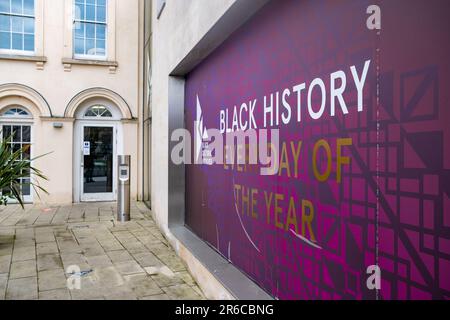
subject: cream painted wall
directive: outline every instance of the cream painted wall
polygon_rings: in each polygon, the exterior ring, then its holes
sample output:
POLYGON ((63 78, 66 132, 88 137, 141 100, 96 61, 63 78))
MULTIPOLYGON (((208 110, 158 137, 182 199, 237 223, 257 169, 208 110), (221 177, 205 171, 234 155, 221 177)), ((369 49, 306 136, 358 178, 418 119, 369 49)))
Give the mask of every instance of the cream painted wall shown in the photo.
MULTIPOLYGON (((71 34, 70 25, 65 17, 67 8, 71 6, 72 0, 36 0, 42 7, 43 14, 37 14, 36 25, 42 26, 43 34, 37 29, 36 39, 43 39, 43 45, 37 53, 48 58, 41 71, 37 62, 30 61, 12 60, 6 56, 0 54, 0 84, 13 83, 23 84, 32 88, 41 94, 50 106, 54 117, 64 117, 64 110, 73 97, 83 90, 95 87, 103 87, 115 92, 121 96, 129 106, 134 118, 138 118, 140 114, 142 95, 141 69, 142 65, 143 0, 108 0, 116 8, 108 12, 115 12, 115 16, 109 19, 114 25, 109 24, 115 39, 114 53, 118 66, 116 70, 107 66, 100 66, 72 64, 69 73, 61 59, 72 59, 64 45, 71 34)), ((34 155, 54 152, 35 163, 51 180, 45 184, 51 195, 42 197, 44 203, 71 203, 73 198, 72 168, 73 162, 73 119, 40 119, 35 117, 34 134, 34 155), (53 129, 53 122, 63 122, 65 126, 61 129, 53 129)), ((138 162, 140 158, 139 149, 139 121, 127 121, 123 124, 124 140, 124 150, 133 156, 132 187, 132 197, 137 198, 139 186, 138 162)), ((40 200, 35 197, 36 203, 40 200)))
MULTIPOLYGON (((169 234, 168 225, 168 130, 168 86, 169 74, 183 59, 236 0, 193 0, 189 1, 181 0, 167 0, 166 5, 159 19, 156 18, 157 12, 153 10, 152 17, 153 41, 152 64, 153 71, 152 78, 152 107, 153 122, 152 135, 152 152, 154 156, 152 160, 152 210, 159 227, 169 234)), ((157 0, 153 0, 153 8, 157 8, 157 0)))

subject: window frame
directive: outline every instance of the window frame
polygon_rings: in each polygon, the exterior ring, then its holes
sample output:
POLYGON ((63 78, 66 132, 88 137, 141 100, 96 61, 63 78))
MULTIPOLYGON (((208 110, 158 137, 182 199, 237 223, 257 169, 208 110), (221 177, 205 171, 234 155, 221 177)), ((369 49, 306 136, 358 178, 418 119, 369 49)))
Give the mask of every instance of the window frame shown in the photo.
POLYGON ((114 118, 113 112, 106 106, 102 104, 93 104, 84 110, 82 119, 93 120, 110 120, 114 118), (101 107, 105 109, 104 111, 101 115, 93 116, 89 116, 86 114, 96 107, 101 107), (108 114, 110 115, 105 115, 106 112, 110 113, 108 114))
POLYGON ((20 120, 27 119, 33 119, 32 114, 26 109, 20 106, 10 106, 0 113, 0 118, 1 116, 2 120, 7 119, 22 119, 20 120), (13 110, 16 110, 15 114, 13 115, 6 114, 9 112, 13 110), (20 114, 16 111, 19 111, 26 113, 27 114, 20 114))
MULTIPOLYGON (((35 140, 34 133, 35 135, 34 120, 33 115, 28 108, 21 105, 10 105, 9 107, 3 108, 0 112, 0 139, 4 138, 2 130, 3 126, 12 126, 10 127, 19 126, 23 131, 22 127, 26 126, 30 128, 30 142, 24 142, 21 135, 20 141, 14 143, 20 143, 21 147, 25 144, 30 144, 30 149, 29 160, 33 166, 34 160, 33 162, 35 150, 35 140), (20 109, 28 113, 28 115, 5 115, 5 113, 13 109, 20 109)), ((25 203, 33 203, 35 194, 32 186, 30 186, 30 195, 22 195, 25 203)), ((30 173, 30 182, 33 178, 30 173)), ((11 203, 18 203, 12 200, 11 199, 11 203)))
MULTIPOLYGON (((101 22, 84 19, 76 19, 76 0, 71 0, 72 4, 73 11, 72 16, 72 55, 74 59, 89 60, 95 60, 108 61, 108 46, 109 36, 108 32, 109 26, 109 0, 105 0, 105 22, 101 22), (82 54, 76 53, 76 47, 75 45, 76 37, 75 33, 76 31, 75 27, 76 23, 88 24, 92 24, 96 26, 99 25, 105 25, 105 39, 102 40, 105 42, 105 50, 104 55, 96 55, 82 54)), ((85 43, 87 38, 86 35, 86 29, 85 27, 84 36, 85 43)), ((85 8, 86 9, 86 1, 88 0, 83 0, 85 8)), ((95 36, 94 40, 96 44, 97 39, 95 36)), ((86 11, 84 9, 85 13, 86 15, 86 11)))
MULTIPOLYGON (((20 33, 23 37, 22 43, 24 50, 12 49, 12 34, 15 32, 12 32, 12 26, 10 26, 10 49, 0 48, 0 54, 20 55, 27 56, 32 56, 36 55, 37 49, 37 28, 38 30, 37 18, 38 0, 33 0, 33 15, 13 13, 11 9, 12 7, 12 0, 8 0, 10 3, 10 13, 0 11, 0 15, 4 15, 11 19, 11 17, 28 18, 33 18, 33 36, 34 40, 33 45, 33 51, 25 50, 25 44, 24 42, 25 34, 31 34, 29 33, 25 33, 23 29, 21 33, 20 33)), ((23 4, 23 0, 22 1, 22 9, 24 8, 23 4)))

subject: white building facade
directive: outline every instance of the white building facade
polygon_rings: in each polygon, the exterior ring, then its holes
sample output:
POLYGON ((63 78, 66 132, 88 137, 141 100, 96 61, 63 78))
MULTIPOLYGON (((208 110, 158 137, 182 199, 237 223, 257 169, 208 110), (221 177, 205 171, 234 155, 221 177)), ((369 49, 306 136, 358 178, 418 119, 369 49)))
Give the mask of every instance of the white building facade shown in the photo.
POLYGON ((143 1, 101 0, 0 0, 0 124, 3 137, 15 131, 14 142, 18 146, 31 144, 31 158, 50 153, 32 163, 49 178, 48 182, 41 181, 42 186, 49 191, 49 195, 41 194, 41 199, 29 188, 23 191, 26 202, 53 204, 92 201, 114 201, 116 197, 116 155, 127 154, 132 155, 132 198, 137 199, 141 180, 138 175, 139 149, 139 120, 142 101, 142 47, 143 1))

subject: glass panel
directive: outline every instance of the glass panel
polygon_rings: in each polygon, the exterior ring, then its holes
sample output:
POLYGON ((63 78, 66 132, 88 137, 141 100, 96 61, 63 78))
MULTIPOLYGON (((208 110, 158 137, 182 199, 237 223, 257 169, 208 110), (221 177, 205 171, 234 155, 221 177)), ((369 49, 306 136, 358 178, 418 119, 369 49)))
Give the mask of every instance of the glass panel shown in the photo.
POLYGON ((11 126, 8 126, 4 125, 2 129, 2 138, 5 139, 9 138, 11 135, 11 126))
POLYGON ((0 32, 0 49, 10 49, 11 47, 11 35, 8 31, 8 33, 4 32, 0 32))
POLYGON ((96 117, 97 115, 98 114, 94 113, 94 111, 90 109, 90 110, 87 111, 85 115, 87 117, 96 117))
POLYGON ((18 152, 21 148, 21 147, 20 143, 13 143, 12 146, 12 152, 14 153, 18 152))
POLYGON ((85 13, 84 4, 80 3, 76 3, 75 6, 75 19, 78 20, 84 20, 85 18, 85 13))
POLYGON ((30 15, 34 16, 34 0, 24 0, 24 14, 29 15, 30 15))
POLYGON ((95 6, 93 5, 87 5, 86 8, 86 20, 93 21, 95 21, 95 6))
POLYGON ((76 22, 74 26, 75 34, 75 36, 80 38, 84 38, 85 34, 85 25, 84 23, 76 22))
POLYGON ((21 126, 13 126, 13 141, 16 142, 21 142, 21 126))
POLYGON ((15 16, 11 17, 12 21, 12 32, 22 33, 23 31, 23 18, 21 17, 13 17, 15 16))
POLYGON ((24 26, 24 32, 26 33, 30 33, 34 34, 34 26, 35 28, 34 18, 23 18, 24 26))
POLYGON ((98 6, 97 9, 97 17, 96 21, 105 23, 106 21, 106 7, 102 6, 98 6))
POLYGON ((96 49, 97 49, 96 51, 97 55, 104 55, 105 53, 105 40, 97 40, 96 43, 96 49))
POLYGON ((25 142, 31 142, 31 127, 29 126, 23 126, 22 129, 22 141, 25 142))
POLYGON ((96 38, 99 39, 105 39, 106 31, 106 26, 104 25, 96 25, 96 38))
POLYGON ((85 117, 112 117, 112 113, 104 106, 98 105, 99 106, 94 106, 88 109, 86 113, 85 112, 85 117))
POLYGON ((22 0, 12 0, 11 2, 12 6, 11 8, 12 13, 18 14, 22 14, 22 0))
POLYGON ((22 193, 24 196, 28 196, 31 195, 31 190, 30 179, 23 179, 22 182, 22 193))
POLYGON ((23 50, 23 34, 13 33, 12 36, 12 49, 17 50, 23 50))
POLYGON ((112 117, 112 115, 110 111, 108 110, 106 110, 102 115, 102 117, 112 117))
POLYGON ((34 51, 34 37, 35 36, 26 34, 24 37, 24 50, 29 51, 34 51))
POLYGON ((11 28, 10 17, 6 15, 0 15, 0 31, 10 31, 11 28))
POLYGON ((95 41, 92 39, 86 39, 86 54, 91 55, 95 55, 95 41))
POLYGON ((10 13, 10 1, 8 0, 1 0, 0 3, 0 12, 10 13))
POLYGON ((84 155, 84 175, 83 179, 84 193, 88 194, 103 193, 111 193, 113 190, 113 127, 84 127, 84 142, 89 142, 89 155, 84 155))
POLYGON ((84 39, 80 38, 76 38, 75 41, 75 53, 78 54, 84 54, 84 39))
POLYGON ((22 109, 17 109, 17 113, 22 116, 26 116, 29 115, 28 112, 22 109))
POLYGON ((22 155, 23 159, 30 159, 31 157, 31 145, 29 144, 24 144, 23 147, 24 148, 23 153, 22 155))
POLYGON ((85 24, 86 30, 86 38, 94 39, 95 37, 95 24, 90 23, 86 23, 88 24, 85 24))

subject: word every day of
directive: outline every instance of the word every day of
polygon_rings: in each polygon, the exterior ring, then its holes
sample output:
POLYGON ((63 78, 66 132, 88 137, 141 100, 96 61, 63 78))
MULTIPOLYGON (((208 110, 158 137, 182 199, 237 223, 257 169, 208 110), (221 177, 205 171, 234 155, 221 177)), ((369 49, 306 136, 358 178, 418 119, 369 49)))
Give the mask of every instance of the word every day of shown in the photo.
MULTIPOLYGON (((349 115, 349 110, 344 95, 347 88, 347 76, 343 69, 330 74, 329 86, 330 92, 328 95, 324 81, 320 78, 316 78, 307 86, 305 82, 264 97, 263 101, 264 128, 279 126, 281 123, 287 125, 292 122, 294 111, 296 111, 296 121, 301 123, 304 110, 302 103, 305 99, 306 94, 306 107, 309 117, 314 120, 319 120, 324 116, 327 104, 327 96, 329 96, 329 114, 332 118, 337 114, 336 110, 338 105, 344 115, 349 115), (317 99, 318 105, 313 105, 313 93, 319 93, 320 99, 317 99), (296 106, 291 102, 295 97, 296 106)), ((259 129, 255 117, 255 110, 259 101, 256 98, 248 103, 244 102, 240 107, 235 106, 231 112, 228 108, 221 109, 219 120, 221 133, 227 133, 239 131, 245 131, 249 129, 259 129)), ((364 108, 363 104, 364 90, 371 62, 372 61, 366 60, 362 71, 358 71, 356 66, 351 66, 350 70, 357 93, 358 99, 358 112, 362 112, 364 108)))

